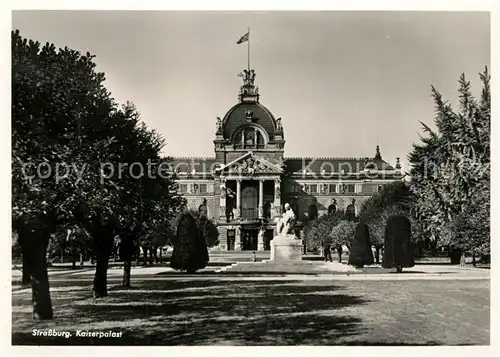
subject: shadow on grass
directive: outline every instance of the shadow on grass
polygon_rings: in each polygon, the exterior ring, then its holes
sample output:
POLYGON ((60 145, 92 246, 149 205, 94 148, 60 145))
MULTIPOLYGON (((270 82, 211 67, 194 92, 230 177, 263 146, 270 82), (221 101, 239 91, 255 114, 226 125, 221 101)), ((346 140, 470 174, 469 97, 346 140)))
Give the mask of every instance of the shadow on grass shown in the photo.
POLYGON ((31 333, 13 332, 12 344, 81 345, 290 345, 302 344, 319 345, 341 344, 341 338, 353 338, 364 331, 361 319, 338 312, 345 308, 368 303, 366 299, 354 295, 341 294, 341 288, 329 285, 321 286, 312 286, 274 281, 233 282, 225 283, 214 281, 181 281, 171 282, 145 281, 126 291, 118 287, 113 287, 107 299, 80 302, 71 306, 75 332, 81 320, 90 320, 96 326, 94 331, 123 331, 123 338, 82 338, 78 337, 62 338, 34 337, 31 333))

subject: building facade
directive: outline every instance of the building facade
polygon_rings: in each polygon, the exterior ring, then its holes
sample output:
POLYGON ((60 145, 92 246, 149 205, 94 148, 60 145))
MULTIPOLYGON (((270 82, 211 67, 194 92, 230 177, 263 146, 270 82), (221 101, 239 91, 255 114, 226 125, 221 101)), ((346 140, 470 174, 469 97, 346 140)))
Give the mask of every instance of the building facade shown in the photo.
POLYGON ((277 118, 260 103, 259 89, 255 85, 255 70, 244 70, 240 75, 243 80, 239 95, 239 102, 230 109, 223 118, 217 118, 214 146, 215 157, 178 157, 173 159, 172 164, 178 180, 180 193, 187 199, 189 208, 196 209, 203 203, 207 206, 208 216, 216 221, 220 235, 219 250, 268 250, 285 203, 289 203, 297 216, 296 234, 300 235, 304 223, 321 215, 339 210, 350 210, 357 212, 363 202, 380 189, 382 185, 402 178, 399 160, 394 167, 383 160, 378 145, 373 157, 350 158, 332 157, 288 157, 284 156, 285 138, 282 118, 277 118))

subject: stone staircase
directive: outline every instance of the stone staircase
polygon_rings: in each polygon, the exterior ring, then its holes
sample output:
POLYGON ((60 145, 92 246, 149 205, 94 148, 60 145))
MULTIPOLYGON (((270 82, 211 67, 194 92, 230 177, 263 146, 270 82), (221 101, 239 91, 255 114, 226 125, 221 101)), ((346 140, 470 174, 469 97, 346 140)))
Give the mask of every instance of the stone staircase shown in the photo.
POLYGON ((237 262, 231 265, 221 268, 216 271, 218 273, 232 273, 277 274, 326 274, 343 273, 343 274, 360 272, 352 266, 350 266, 336 262, 326 262, 310 260, 292 261, 278 261, 264 260, 255 262, 243 261, 237 262))
MULTIPOLYGON (((252 251, 211 251, 209 254, 209 261, 215 263, 224 263, 231 264, 239 262, 250 262, 252 259, 252 251)), ((270 260, 270 251, 255 251, 256 261, 270 260)))
MULTIPOLYGON (((239 262, 251 262, 252 258, 252 251, 219 251, 215 250, 209 252, 209 263, 225 263, 229 265, 239 262)), ((256 261, 258 262, 268 260, 270 260, 270 251, 268 250, 266 251, 255 251, 256 261)), ((308 254, 302 256, 302 261, 319 261, 323 262, 323 257, 319 255, 308 254)), ((346 257, 343 261, 347 261, 346 257)), ((337 256, 334 257, 334 261, 337 256)))

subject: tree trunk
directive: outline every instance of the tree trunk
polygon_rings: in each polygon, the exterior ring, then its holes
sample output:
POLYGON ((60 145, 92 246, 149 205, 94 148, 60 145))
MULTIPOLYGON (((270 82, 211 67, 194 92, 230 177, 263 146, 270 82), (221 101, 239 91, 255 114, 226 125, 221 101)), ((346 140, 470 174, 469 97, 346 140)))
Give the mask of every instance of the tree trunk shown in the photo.
POLYGON ((146 267, 147 265, 148 250, 147 247, 142 246, 144 247, 142 247, 143 253, 143 266, 146 267))
POLYGON ((61 246, 61 251, 60 262, 63 263, 64 263, 64 250, 61 246))
POLYGON ((29 266, 27 252, 25 252, 21 247, 22 261, 22 285, 29 285, 31 281, 29 269, 29 266))
POLYGON ((380 249, 379 247, 375 247, 375 252, 376 264, 380 264, 380 249))
POLYGON ((449 250, 449 252, 451 264, 457 265, 461 263, 462 252, 461 249, 455 249, 457 248, 450 247, 449 250))
POLYGON ((82 253, 79 254, 80 258, 80 269, 83 269, 84 267, 84 258, 82 253))
POLYGON ((342 255, 343 251, 342 247, 338 248, 337 249, 338 259, 339 263, 342 263, 342 255))
POLYGON ((139 266, 140 264, 140 252, 141 250, 140 246, 137 246, 136 251, 136 266, 139 266))
POLYGON ((151 252, 150 254, 152 262, 154 262, 154 264, 157 264, 158 262, 158 256, 157 252, 158 250, 156 246, 155 246, 151 248, 151 252))
POLYGON ((466 265, 465 256, 465 252, 463 251, 461 252, 460 261, 460 266, 464 266, 466 265))
POLYGON ((72 249, 72 255, 71 253, 72 257, 72 270, 75 270, 76 268, 76 250, 73 246, 72 249))
POLYGON ((162 247, 160 247, 159 252, 159 260, 160 264, 163 264, 162 249, 163 251, 162 247))
POLYGON ((114 234, 109 234, 112 233, 105 229, 97 230, 96 234, 100 234, 100 238, 93 238, 96 239, 94 246, 94 251, 96 255, 96 268, 93 286, 93 294, 94 298, 102 298, 107 296, 107 272, 109 264, 109 259, 112 252, 112 247, 114 234))
POLYGON ((32 291, 33 318, 39 320, 47 320, 53 318, 53 311, 51 302, 47 267, 46 252, 49 239, 49 235, 42 232, 29 232, 20 233, 20 244, 23 244, 23 252, 26 252, 26 262, 30 276, 32 291), (29 234, 29 236, 23 236, 21 239, 21 234, 29 234))
POLYGON ((129 260, 124 260, 124 265, 123 278, 122 287, 125 288, 130 288, 131 286, 130 280, 131 276, 131 259, 129 260))
POLYGON ((476 261, 476 255, 474 250, 472 253, 472 263, 473 267, 476 267, 477 262, 476 261))
POLYGON ((437 257, 437 241, 433 241, 430 243, 431 247, 431 256, 433 257, 437 257))
POLYGON ((122 286, 124 288, 131 288, 131 270, 132 260, 134 253, 136 249, 134 246, 134 236, 132 232, 124 232, 122 235, 120 249, 120 260, 124 262, 122 286))
POLYGON ((94 280, 93 285, 93 298, 102 298, 108 296, 107 291, 107 272, 109 261, 108 263, 109 256, 103 253, 99 252, 97 255, 96 268, 94 280))

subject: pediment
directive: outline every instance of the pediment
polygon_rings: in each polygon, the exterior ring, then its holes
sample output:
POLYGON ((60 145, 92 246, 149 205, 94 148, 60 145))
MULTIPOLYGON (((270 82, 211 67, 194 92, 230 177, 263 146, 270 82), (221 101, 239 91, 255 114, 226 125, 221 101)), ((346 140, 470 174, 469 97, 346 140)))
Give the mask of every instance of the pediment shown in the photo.
POLYGON ((223 174, 233 174, 246 175, 251 176, 261 174, 283 174, 283 169, 280 164, 272 163, 261 156, 255 155, 251 152, 250 152, 229 163, 223 167, 218 169, 216 172, 223 174))

